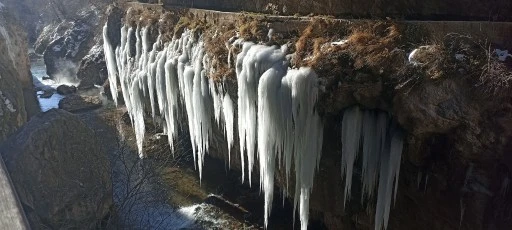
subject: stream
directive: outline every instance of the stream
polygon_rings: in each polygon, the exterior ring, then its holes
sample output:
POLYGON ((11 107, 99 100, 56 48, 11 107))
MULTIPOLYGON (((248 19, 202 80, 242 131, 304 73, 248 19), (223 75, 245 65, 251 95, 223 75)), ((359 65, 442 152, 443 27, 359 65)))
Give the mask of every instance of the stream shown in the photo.
POLYGON ((51 97, 47 98, 42 98, 41 95, 43 95, 45 91, 49 91, 54 92, 59 85, 58 83, 50 79, 42 79, 47 76, 46 71, 46 67, 43 60, 43 56, 38 56, 35 58, 31 58, 31 71, 33 76, 33 80, 34 86, 37 91, 37 97, 39 101, 41 110, 45 112, 53 108, 58 108, 58 102, 65 97, 55 92, 51 97))

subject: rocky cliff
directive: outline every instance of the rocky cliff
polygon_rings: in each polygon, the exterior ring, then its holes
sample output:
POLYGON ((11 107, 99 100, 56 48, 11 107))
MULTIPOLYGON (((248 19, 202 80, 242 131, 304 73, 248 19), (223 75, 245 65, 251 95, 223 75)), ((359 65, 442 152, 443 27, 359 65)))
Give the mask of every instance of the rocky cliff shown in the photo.
POLYGON ((32 116, 39 111, 39 108, 32 82, 32 76, 30 70, 30 65, 28 56, 26 34, 11 14, 6 6, 1 5, 0 10, 0 35, 3 39, 0 39, 0 49, 3 54, 0 58, 0 139, 1 141, 11 134, 28 120, 32 116))
POLYGON ((143 117, 147 115, 163 118, 162 125, 172 144, 179 125, 188 126, 200 171, 205 152, 215 157, 227 160, 255 185, 259 180, 267 197, 273 188, 274 170, 277 187, 288 192, 290 199, 312 188, 312 193, 300 201, 301 221, 308 217, 320 220, 330 229, 370 229, 383 220, 389 229, 509 229, 512 225, 509 215, 512 205, 509 185, 512 171, 510 149, 512 115, 510 101, 511 60, 501 55, 503 47, 493 46, 470 36, 446 33, 439 37, 414 23, 385 21, 351 21, 319 18, 306 22, 306 29, 295 29, 293 25, 304 24, 287 18, 287 28, 278 27, 280 18, 236 15, 225 21, 216 14, 198 18, 175 11, 141 7, 129 9, 124 18, 122 30, 110 21, 104 30, 106 59, 112 91, 121 89, 135 127, 141 156, 145 157, 142 146, 145 130, 143 117), (282 149, 287 139, 275 134, 287 128, 276 111, 285 111, 288 102, 282 100, 290 95, 286 90, 288 78, 311 79, 302 90, 294 91, 295 87, 304 87, 298 79, 291 87, 292 115, 283 112, 285 118, 293 121, 293 130, 308 130, 297 136, 294 146, 305 146, 311 150, 295 157, 309 157, 304 161, 296 161, 291 172, 299 176, 288 177, 284 162, 279 170, 273 161, 285 162, 285 155, 266 155, 282 149), (379 122, 365 117, 383 117, 385 125, 379 126, 383 133, 382 148, 376 167, 365 161, 366 146, 373 146, 370 134, 379 122), (377 171, 379 188, 372 189, 365 176, 369 169, 377 171), (389 218, 380 219, 379 212, 382 193, 388 194, 386 214, 389 218), (257 140, 258 158, 246 154, 251 145, 249 136, 257 140), (321 157, 307 155, 315 151, 315 138, 323 139, 321 157), (318 112, 324 132, 315 133, 315 119, 318 112), (401 156, 396 157, 398 139, 402 140, 401 156), (293 189, 297 183, 312 185, 299 190, 293 189), (251 159, 256 159, 254 171, 250 173, 251 159), (287 72, 280 67, 284 64, 293 69, 287 72), (298 116, 305 110, 311 111, 311 115, 298 116), (305 93, 306 99, 292 104, 305 93), (111 36, 120 29, 121 38, 111 36), (315 73, 299 69, 301 67, 311 68, 315 73), (363 146, 359 145, 359 136, 364 137, 363 146), (318 95, 313 107, 308 103, 318 95), (263 151, 260 146, 272 146, 263 151), (394 204, 390 201, 394 190, 394 204), (318 171, 314 170, 318 159, 318 171), (352 198, 347 200, 350 190, 352 198))

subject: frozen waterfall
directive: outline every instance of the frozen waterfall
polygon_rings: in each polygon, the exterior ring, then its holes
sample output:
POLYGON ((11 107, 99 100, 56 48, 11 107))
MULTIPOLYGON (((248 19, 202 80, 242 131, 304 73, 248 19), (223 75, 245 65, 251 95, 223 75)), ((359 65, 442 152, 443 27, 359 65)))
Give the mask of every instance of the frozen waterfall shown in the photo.
MULTIPOLYGON (((210 57, 205 53, 203 40, 191 31, 185 30, 181 36, 164 43, 159 35, 154 44, 150 44, 151 30, 147 27, 130 27, 126 25, 121 28, 121 44, 113 48, 104 25, 104 48, 112 94, 117 105, 117 90, 121 91, 136 134, 138 151, 141 158, 146 157, 143 148, 146 116, 160 121, 172 152, 179 131, 188 128, 195 163, 201 179, 203 166, 215 125, 225 134, 228 146, 228 159, 230 163, 236 135, 235 130, 237 124, 242 168, 242 183, 247 176, 250 185, 255 162, 259 163, 260 188, 264 195, 265 203, 264 215, 266 227, 272 208, 275 172, 279 169, 284 170, 287 184, 283 192, 288 193, 288 183, 291 172, 295 172, 294 203, 294 213, 297 206, 302 229, 307 229, 309 214, 309 199, 313 187, 315 174, 318 169, 322 150, 323 134, 323 122, 316 109, 318 97, 319 81, 315 72, 310 68, 290 69, 287 59, 287 47, 269 46, 240 41, 233 45, 242 45, 242 50, 237 56, 235 66, 237 79, 238 97, 232 97, 222 84, 208 77, 214 70, 210 65, 210 57)), ((345 203, 350 198, 353 170, 358 154, 362 152, 363 184, 364 197, 369 198, 375 197, 374 192, 378 190, 377 200, 376 229, 386 228, 392 196, 396 194, 403 138, 400 132, 392 126, 388 114, 366 111, 355 107, 346 110, 343 120, 342 137, 343 147, 341 174, 346 177, 345 192, 345 203)))

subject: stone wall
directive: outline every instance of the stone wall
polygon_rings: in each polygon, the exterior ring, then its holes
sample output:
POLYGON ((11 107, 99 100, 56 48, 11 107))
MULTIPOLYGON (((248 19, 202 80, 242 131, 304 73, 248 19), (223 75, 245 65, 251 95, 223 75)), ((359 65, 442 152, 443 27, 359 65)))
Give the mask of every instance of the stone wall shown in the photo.
POLYGON ((440 0, 427 1, 419 0, 407 1, 409 0, 363 0, 359 1, 349 0, 256 0, 249 1, 231 0, 163 0, 164 5, 220 10, 261 12, 276 13, 288 15, 292 15, 297 13, 305 15, 312 13, 315 14, 325 15, 348 16, 358 18, 391 17, 396 18, 419 19, 484 20, 498 21, 501 20, 512 21, 512 2, 508 1, 480 0, 454 0, 450 1, 440 0))

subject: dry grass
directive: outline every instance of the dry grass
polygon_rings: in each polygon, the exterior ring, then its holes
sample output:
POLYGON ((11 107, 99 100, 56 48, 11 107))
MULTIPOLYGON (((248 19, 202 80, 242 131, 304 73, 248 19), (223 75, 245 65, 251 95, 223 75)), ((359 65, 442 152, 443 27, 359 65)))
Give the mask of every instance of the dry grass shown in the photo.
POLYGON ((403 68, 406 55, 402 48, 402 28, 392 22, 366 22, 360 25, 355 25, 351 30, 351 34, 348 38, 347 50, 350 53, 353 60, 355 69, 361 69, 365 68, 370 70, 373 74, 382 74, 386 72, 395 72, 403 68))
MULTIPOLYGON (((210 63, 212 70, 208 77, 218 82, 224 79, 236 79, 236 76, 234 68, 228 68, 229 48, 228 50, 229 45, 225 43, 227 43, 230 38, 236 36, 236 30, 233 25, 227 26, 219 26, 206 30, 203 35, 205 49, 206 53, 210 56, 210 63)), ((236 50, 232 50, 232 55, 231 63, 234 63, 234 59, 236 50)))
POLYGON ((267 32, 268 32, 267 23, 263 20, 251 17, 243 17, 236 23, 239 30, 240 36, 245 39, 243 40, 250 41, 261 41, 266 40, 267 32))
POLYGON ((481 74, 479 78, 479 86, 481 86, 485 92, 493 96, 504 97, 508 97, 512 96, 511 88, 512 84, 512 64, 500 61, 497 57, 496 53, 489 48, 487 52, 487 57, 485 65, 483 65, 481 74))
POLYGON ((335 42, 345 37, 348 33, 349 24, 338 21, 327 19, 316 18, 311 23, 302 33, 302 34, 295 44, 296 51, 295 66, 314 66, 320 57, 328 53, 332 53, 333 50, 322 50, 322 45, 328 42, 335 42))

